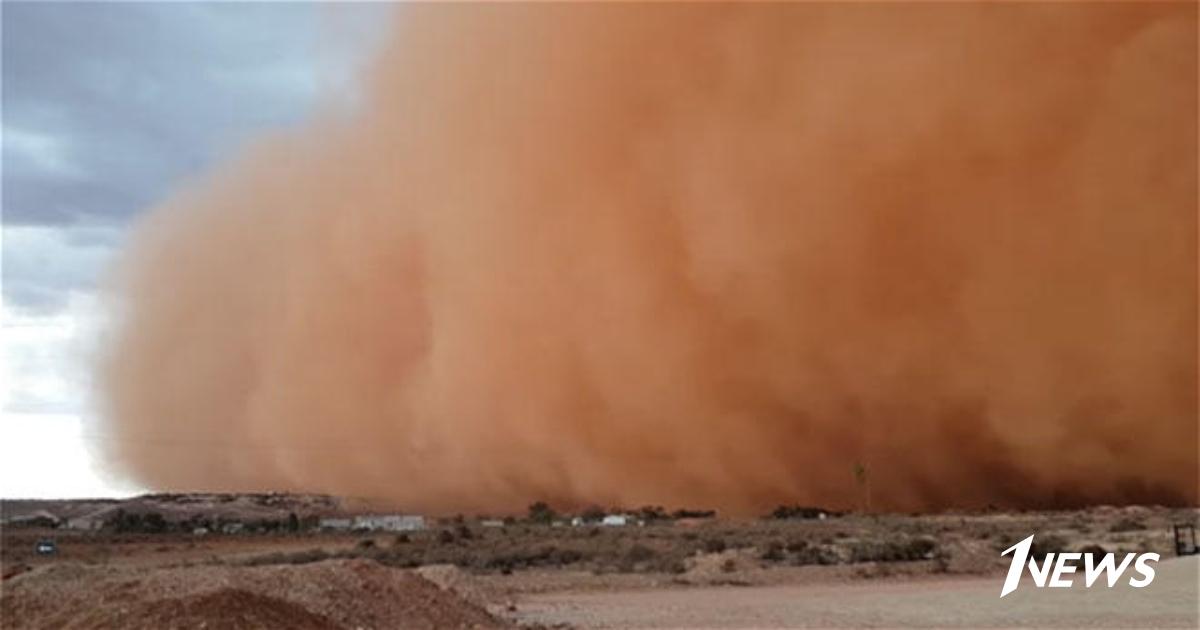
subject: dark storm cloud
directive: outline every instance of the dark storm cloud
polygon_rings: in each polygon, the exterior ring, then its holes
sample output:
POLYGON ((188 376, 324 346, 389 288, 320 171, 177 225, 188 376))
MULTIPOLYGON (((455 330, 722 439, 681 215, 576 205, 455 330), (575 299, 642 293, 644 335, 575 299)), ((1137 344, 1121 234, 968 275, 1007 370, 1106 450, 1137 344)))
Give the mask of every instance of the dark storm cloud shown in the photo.
POLYGON ((315 85, 306 47, 311 46, 312 10, 294 5, 236 5, 148 3, 17 3, 4 6, 3 25, 4 223, 10 225, 119 224, 163 195, 179 178, 197 170, 253 130, 298 120, 310 101, 315 85))
POLYGON ((88 290, 130 219, 159 201, 179 183, 229 153, 257 131, 290 125, 303 117, 313 105, 322 64, 339 56, 326 34, 329 18, 365 16, 380 9, 361 6, 346 8, 305 4, 141 3, 3 3, 3 291, 5 304, 46 313, 64 305, 70 290, 88 290))

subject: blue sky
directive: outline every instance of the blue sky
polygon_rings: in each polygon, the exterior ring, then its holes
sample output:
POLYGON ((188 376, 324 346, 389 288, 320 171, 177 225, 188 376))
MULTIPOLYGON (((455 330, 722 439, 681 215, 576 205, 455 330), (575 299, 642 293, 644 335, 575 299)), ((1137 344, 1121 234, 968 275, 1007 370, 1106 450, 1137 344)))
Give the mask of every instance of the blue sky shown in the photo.
POLYGON ((298 125, 318 107, 353 107, 356 73, 382 41, 390 8, 384 4, 287 3, 177 3, 5 2, 0 9, 2 61, 2 164, 0 182, 0 287, 3 333, 0 337, 0 496, 69 496, 128 493, 138 488, 105 477, 90 455, 89 444, 106 438, 94 429, 88 367, 103 322, 96 298, 97 285, 134 222, 179 185, 233 154, 256 134, 298 125))

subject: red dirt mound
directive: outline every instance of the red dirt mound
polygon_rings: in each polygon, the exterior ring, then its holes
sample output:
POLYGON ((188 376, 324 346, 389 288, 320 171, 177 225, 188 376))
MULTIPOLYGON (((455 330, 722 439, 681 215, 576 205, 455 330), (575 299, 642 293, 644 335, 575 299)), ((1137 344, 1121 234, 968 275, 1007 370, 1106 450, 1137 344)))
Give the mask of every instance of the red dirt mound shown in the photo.
POLYGON ((252 630, 264 628, 287 628, 295 630, 337 630, 341 627, 326 617, 319 615, 291 602, 241 590, 227 588, 201 595, 155 601, 133 609, 127 614, 115 613, 108 609, 87 621, 96 628, 127 627, 187 629, 222 628, 230 630, 252 630))
POLYGON ((36 569, 5 581, 0 604, 0 624, 6 629, 57 627, 70 629, 95 628, 161 629, 168 628, 298 628, 302 630, 356 628, 508 628, 512 625, 492 616, 478 606, 411 573, 362 560, 336 560, 296 566, 286 565, 247 567, 216 564, 199 566, 144 569, 60 564, 36 569))

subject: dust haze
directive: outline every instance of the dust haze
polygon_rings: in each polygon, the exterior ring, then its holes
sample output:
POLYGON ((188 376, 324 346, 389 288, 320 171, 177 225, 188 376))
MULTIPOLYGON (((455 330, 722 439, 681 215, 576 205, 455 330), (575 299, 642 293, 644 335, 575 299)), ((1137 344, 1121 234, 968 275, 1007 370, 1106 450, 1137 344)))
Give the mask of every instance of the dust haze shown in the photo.
POLYGON ((664 504, 748 513, 785 501, 852 509, 864 498, 853 468, 866 465, 874 508, 916 510, 961 506, 1041 507, 1096 503, 1197 501, 1197 7, 1190 3, 561 5, 400 5, 389 41, 367 72, 363 105, 351 115, 317 116, 304 127, 264 137, 145 216, 114 273, 108 297, 116 319, 99 370, 108 469, 157 489, 300 490, 377 498, 428 511, 517 511, 538 498, 560 506, 664 504))

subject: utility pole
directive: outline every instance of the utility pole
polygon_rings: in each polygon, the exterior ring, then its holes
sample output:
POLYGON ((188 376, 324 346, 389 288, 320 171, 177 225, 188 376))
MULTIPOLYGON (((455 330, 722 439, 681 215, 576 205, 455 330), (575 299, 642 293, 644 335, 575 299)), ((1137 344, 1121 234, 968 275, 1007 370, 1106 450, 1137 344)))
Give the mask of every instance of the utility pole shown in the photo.
POLYGON ((869 474, 869 468, 862 462, 856 462, 853 470, 855 479, 858 485, 863 489, 864 501, 864 510, 867 514, 871 512, 871 496, 869 474))

